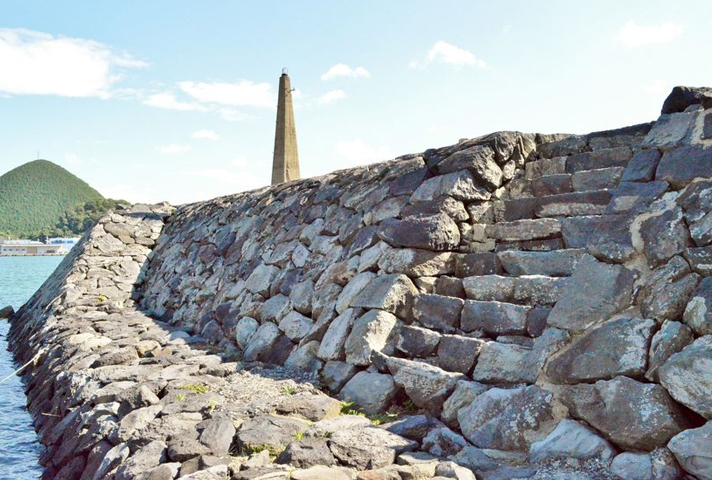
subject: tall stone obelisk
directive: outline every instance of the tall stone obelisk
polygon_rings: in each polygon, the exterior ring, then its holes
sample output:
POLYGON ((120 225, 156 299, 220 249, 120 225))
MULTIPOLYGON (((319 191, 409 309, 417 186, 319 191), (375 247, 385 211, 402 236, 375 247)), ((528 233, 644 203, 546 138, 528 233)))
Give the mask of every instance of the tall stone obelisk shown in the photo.
POLYGON ((272 177, 272 185, 299 179, 300 175, 295 122, 294 117, 290 79, 284 68, 279 83, 279 89, 273 162, 272 177))

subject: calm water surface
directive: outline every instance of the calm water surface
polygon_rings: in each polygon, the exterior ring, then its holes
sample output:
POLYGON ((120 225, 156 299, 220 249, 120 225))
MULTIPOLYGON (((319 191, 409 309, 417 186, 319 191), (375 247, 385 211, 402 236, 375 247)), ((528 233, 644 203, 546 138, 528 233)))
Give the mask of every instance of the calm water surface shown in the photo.
MULTIPOLYGON (((29 413, 25 410, 26 398, 19 377, 15 376, 0 385, 0 480, 26 480, 39 478, 42 472, 38 463, 41 447, 37 441, 29 413)), ((11 304, 16 310, 31 297, 36 290, 61 262, 62 257, 0 257, 0 308, 11 304)), ((7 350, 7 333, 10 325, 5 321, 0 319, 0 380, 19 368, 13 363, 11 355, 7 350)))

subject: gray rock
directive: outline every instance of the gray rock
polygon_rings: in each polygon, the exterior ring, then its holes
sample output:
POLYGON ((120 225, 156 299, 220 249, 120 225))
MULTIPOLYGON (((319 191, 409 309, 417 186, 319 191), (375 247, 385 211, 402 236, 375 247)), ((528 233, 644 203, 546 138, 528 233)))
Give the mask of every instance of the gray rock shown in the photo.
POLYGON ((485 275, 483 276, 478 276, 463 278, 462 283, 468 299, 481 301, 490 301, 507 302, 513 297, 516 278, 496 275, 485 275))
POLYGON ((456 335, 443 335, 439 343, 437 352, 438 358, 438 366, 446 371, 455 372, 466 374, 470 373, 474 365, 484 341, 479 339, 456 335))
POLYGON ((6 306, 0 309, 0 319, 5 319, 10 318, 10 317, 14 312, 14 308, 11 306, 6 306))
POLYGON ((350 334, 345 343, 345 352, 347 362, 358 366, 366 366, 371 364, 371 356, 376 352, 380 352, 385 349, 385 353, 392 353, 392 344, 393 330, 396 326, 398 320, 395 316, 387 312, 379 310, 370 310, 355 321, 350 334))
POLYGON ((712 334, 712 278, 703 278, 689 301, 684 312, 683 321, 698 335, 708 335, 712 334))
POLYGON ((628 213, 644 213, 650 206, 655 201, 662 197, 669 187, 669 183, 662 181, 655 181, 646 183, 622 182, 611 192, 613 196, 605 212, 611 214, 628 213))
POLYGON ((292 289, 289 295, 290 302, 295 310, 305 315, 311 314, 312 310, 312 304, 315 294, 313 281, 305 281, 295 285, 292 289))
POLYGON ((396 384, 404 389, 406 393, 416 406, 430 411, 434 413, 439 413, 447 397, 453 392, 458 381, 464 378, 463 374, 448 372, 425 363, 391 357, 389 357, 386 362, 396 384))
POLYGON ((689 145, 670 150, 665 153, 659 163, 656 173, 656 180, 663 180, 669 182, 674 188, 679 189, 684 187, 696 178, 707 178, 712 170, 712 148, 707 148, 697 145, 689 145))
POLYGON ((403 325, 397 331, 395 338, 395 349, 409 357, 429 357, 435 352, 441 339, 441 335, 429 329, 419 327, 415 326, 403 325))
POLYGON ((172 463, 165 463, 149 470, 145 472, 145 476, 146 480, 172 480, 177 477, 181 464, 177 462, 172 463))
POLYGON ((298 470, 290 473, 292 480, 351 480, 351 476, 349 472, 339 468, 323 466, 317 465, 304 470, 298 470))
POLYGON ((498 254, 504 268, 510 275, 518 276, 523 275, 542 275, 554 277, 563 276, 571 276, 578 262, 584 257, 585 250, 581 249, 565 249, 546 252, 529 252, 512 250, 500 252, 498 254))
POLYGON ((311 425, 305 433, 305 437, 311 437, 328 438, 337 431, 355 428, 361 428, 372 425, 371 421, 363 415, 352 415, 346 414, 337 417, 319 421, 311 425))
POLYGON ((443 405, 441 419, 449 426, 453 428, 458 428, 459 424, 457 418, 459 411, 472 403, 475 398, 490 388, 480 383, 464 380, 460 380, 456 385, 455 389, 451 396, 447 399, 443 405))
POLYGON ((689 262, 693 270, 697 273, 704 276, 712 276, 712 246, 696 248, 688 248, 685 253, 685 257, 689 262))
POLYGON ((273 348, 278 341, 281 335, 279 328, 274 323, 266 322, 261 325, 250 339, 246 348, 243 356, 246 361, 264 361, 271 352, 273 348))
POLYGON ((120 465, 129 457, 130 451, 129 447, 127 443, 120 443, 107 452, 93 476, 91 480, 101 480, 105 478, 107 474, 120 465))
POLYGON ((661 155, 657 149, 649 149, 647 150, 640 150, 636 152, 626 167, 622 177, 620 181, 627 182, 649 182, 653 180, 661 155))
POLYGON ((551 460, 562 459, 574 459, 582 462, 591 459, 597 459, 606 464, 610 462, 616 454, 616 450, 609 442, 598 435, 591 429, 578 422, 564 418, 553 431, 543 440, 532 444, 529 455, 530 462, 541 463, 551 460))
POLYGON ((513 302, 518 303, 537 305, 554 305, 564 293, 569 282, 569 278, 564 278, 550 277, 538 275, 523 275, 515 279, 515 283, 513 295, 513 302))
POLYGON ((288 368, 300 370, 308 372, 318 373, 323 368, 323 363, 317 356, 320 345, 319 341, 310 341, 305 343, 293 350, 283 365, 288 368))
POLYGON ((675 86, 664 102, 661 112, 663 114, 667 114, 681 112, 685 111, 691 105, 701 105, 705 108, 709 108, 710 97, 712 99, 712 89, 705 87, 697 87, 675 86))
POLYGON ((401 274, 390 274, 377 277, 366 287, 362 291, 352 302, 352 306, 373 309, 380 309, 393 314, 401 318, 409 318, 412 307, 413 297, 417 294, 417 290, 410 279, 406 276, 401 274))
POLYGON ((460 243, 460 233, 456 223, 447 215, 443 214, 408 217, 402 220, 394 219, 387 219, 380 224, 377 235, 384 241, 395 247, 401 247, 420 248, 430 250, 451 250, 460 243))
POLYGON ((438 476, 451 479, 460 480, 476 480, 474 473, 468 469, 458 465, 454 462, 448 461, 441 462, 437 465, 435 473, 438 476))
POLYGON ((672 454, 666 449, 659 449, 649 453, 640 453, 624 452, 614 458, 610 468, 611 472, 626 480, 675 480, 680 478, 680 473, 679 468, 672 454))
POLYGON ((404 452, 414 450, 418 443, 393 434, 383 429, 372 427, 366 427, 336 431, 329 440, 329 448, 334 455, 342 464, 359 469, 377 469, 393 464, 397 455, 404 452))
POLYGON ((326 361, 335 360, 341 360, 345 358, 344 350, 344 346, 352 327, 358 313, 358 309, 348 309, 330 322, 330 324, 321 342, 317 355, 321 359, 326 361))
POLYGON ((641 311, 644 316, 660 321, 677 319, 681 317, 690 297, 699 283, 699 276, 695 274, 689 274, 690 268, 682 257, 675 256, 663 267, 658 269, 647 279, 640 292, 639 297, 641 311))
POLYGON ((465 438, 446 427, 441 427, 432 430, 423 438, 422 445, 422 449, 437 457, 448 457, 456 454, 466 447, 471 446, 465 438))
POLYGON ((375 276, 375 274, 371 272, 361 272, 351 279, 341 292, 336 302, 335 308, 337 313, 341 314, 348 308, 356 296, 372 281, 375 276))
POLYGON ((454 268, 453 255, 449 252, 433 252, 428 250, 416 249, 407 249, 403 248, 395 249, 390 248, 384 252, 378 262, 378 266, 384 273, 400 273, 414 278, 428 276, 452 274, 454 268))
POLYGON ((509 222, 504 222, 491 225, 487 225, 486 230, 488 236, 497 240, 506 241, 516 241, 540 239, 550 238, 555 236, 561 232, 561 222, 557 219, 547 218, 528 220, 528 219, 509 222))
POLYGON ((418 442, 422 442, 424 437, 432 430, 438 428, 443 427, 443 424, 435 418, 424 415, 416 415, 398 419, 393 422, 388 423, 382 426, 392 433, 418 442))
POLYGON ((712 419, 712 372, 707 366, 712 359, 712 335, 707 335, 697 339, 679 352, 672 355, 658 370, 660 382, 674 399, 708 419, 712 419))
POLYGON ((253 452, 269 448, 274 454, 278 454, 282 452, 286 446, 293 442, 298 434, 302 434, 309 426, 307 422, 295 418, 291 418, 273 415, 259 415, 243 423, 240 427, 237 433, 237 447, 244 452, 253 452))
POLYGON ((210 449, 214 455, 220 456, 228 454, 236 432, 236 430, 231 419, 227 416, 220 415, 203 422, 203 430, 200 436, 200 441, 210 449))
POLYGON ((317 422, 326 419, 334 418, 339 416, 341 412, 341 402, 324 395, 295 395, 284 399, 276 406, 276 412, 281 415, 294 416, 306 419, 311 422, 317 422))
POLYGON ((562 294, 562 298, 555 305, 548 318, 549 325, 575 332, 584 330, 605 320, 614 314, 619 312, 630 305, 633 285, 635 278, 634 273, 623 266, 602 264, 589 256, 580 261, 562 294))
POLYGON ((662 114, 655 123, 641 144, 644 148, 649 147, 659 148, 664 151, 668 151, 682 145, 692 143, 696 123, 700 113, 694 110, 692 111, 684 111, 668 114, 662 114))
POLYGON ((464 303, 462 299, 431 294, 420 294, 415 297, 413 307, 413 318, 425 327, 444 332, 454 332, 460 325, 460 317, 464 303))
POLYGON ((584 248, 597 257, 608 261, 620 263, 630 259, 635 253, 632 243, 630 231, 631 218, 623 215, 605 215, 601 216, 570 217, 562 220, 562 234, 566 248, 584 248))
POLYGON ((385 410, 397 392, 397 388, 393 378, 391 375, 362 371, 353 376, 346 384, 339 394, 339 399, 348 402, 353 402, 367 414, 376 414, 385 410))
POLYGON ((492 335, 519 334, 524 334, 526 331, 526 320, 529 307, 502 302, 490 301, 492 302, 483 301, 467 300, 462 311, 461 326, 462 330, 469 332, 477 331, 479 330, 492 335))
POLYGON ((251 292, 260 294, 261 295, 267 295, 274 280, 280 271, 277 267, 260 264, 249 276, 246 281, 245 288, 251 292))
POLYGON ((166 453, 167 447, 165 443, 161 441, 153 441, 139 449, 124 462, 119 467, 115 475, 115 480, 129 480, 138 477, 145 472, 153 468, 166 461, 166 453))
POLYGON ((631 318, 621 318, 605 323, 586 332, 562 353, 549 361, 546 371, 549 378, 557 383, 578 383, 612 378, 622 374, 631 377, 642 377, 646 370, 649 346, 656 326, 655 321, 631 318))
POLYGON ((695 339, 691 329, 682 323, 671 321, 665 321, 658 332, 656 332, 651 341, 648 365, 648 369, 645 375, 646 379, 657 383, 659 382, 658 373, 659 368, 667 361, 670 356, 680 351, 688 345, 695 339))
POLYGON ((328 361, 324 366, 322 373, 322 379, 327 388, 333 393, 338 392, 356 373, 356 367, 346 362, 334 361, 328 361))
POLYGON ((308 437, 296 442, 291 442, 275 461, 277 464, 288 464, 300 468, 307 468, 318 465, 325 466, 331 466, 336 464, 336 460, 328 447, 326 439, 312 437, 308 437))
POLYGON ((689 240, 689 234, 684 223, 682 209, 678 207, 663 212, 658 215, 650 216, 641 223, 640 232, 644 247, 644 252, 651 267, 654 268, 666 263, 669 259, 685 250, 689 240))
POLYGON ((680 465, 686 471, 694 475, 702 480, 708 480, 712 479, 712 422, 708 422, 701 427, 684 431, 672 438, 668 444, 668 448, 672 451, 680 465))
POLYGON ((556 426, 553 407, 553 394, 536 386, 529 386, 510 389, 493 388, 477 396, 471 404, 460 411, 458 415, 458 420, 465 437, 477 447, 490 449, 513 450, 526 450, 535 441, 546 436, 556 426))
POLYGON ((282 294, 278 294, 270 298, 262 305, 261 312, 261 320, 276 323, 278 324, 283 317, 290 311, 290 301, 288 297, 282 294))
POLYGON ((583 384, 567 387, 562 393, 561 400, 574 418, 584 420, 603 434, 608 440, 625 449, 649 451, 657 447, 664 446, 668 440, 681 431, 689 427, 689 422, 681 409, 661 386, 654 384, 646 384, 624 377, 617 377, 612 380, 602 380, 592 384, 583 384))
POLYGON ((291 341, 298 342, 308 334, 313 326, 314 322, 309 318, 295 311, 292 311, 285 316, 284 317, 279 324, 279 328, 291 341))

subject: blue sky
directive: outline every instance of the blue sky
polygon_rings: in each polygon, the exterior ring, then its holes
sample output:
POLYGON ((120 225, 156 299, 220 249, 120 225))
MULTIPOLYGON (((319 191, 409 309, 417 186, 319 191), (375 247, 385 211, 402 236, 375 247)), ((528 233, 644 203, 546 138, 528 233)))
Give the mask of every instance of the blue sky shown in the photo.
POLYGON ((643 1, 417 1, 180 1, 64 2, 5 0, 0 5, 0 173, 40 156, 65 166, 107 196, 143 201, 189 202, 263 186, 270 179, 278 78, 282 68, 288 66, 296 97, 296 118, 302 176, 312 176, 447 144, 497 130, 581 133, 654 120, 672 85, 712 85, 712 62, 703 60, 712 44, 712 3, 706 0, 681 2, 643 1))

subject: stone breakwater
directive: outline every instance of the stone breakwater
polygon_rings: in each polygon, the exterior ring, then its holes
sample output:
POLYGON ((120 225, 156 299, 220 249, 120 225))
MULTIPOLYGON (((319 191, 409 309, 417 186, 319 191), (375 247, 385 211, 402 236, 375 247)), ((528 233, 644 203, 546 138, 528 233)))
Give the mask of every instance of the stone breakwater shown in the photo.
POLYGON ((167 206, 135 207, 106 216, 71 253, 45 285, 11 320, 16 359, 23 363, 41 352, 37 365, 26 374, 29 408, 45 450, 46 478, 78 479, 129 478, 337 479, 532 478, 712 479, 712 192, 712 93, 706 89, 674 89, 657 122, 587 135, 541 135, 502 132, 378 164, 178 208, 167 206))

